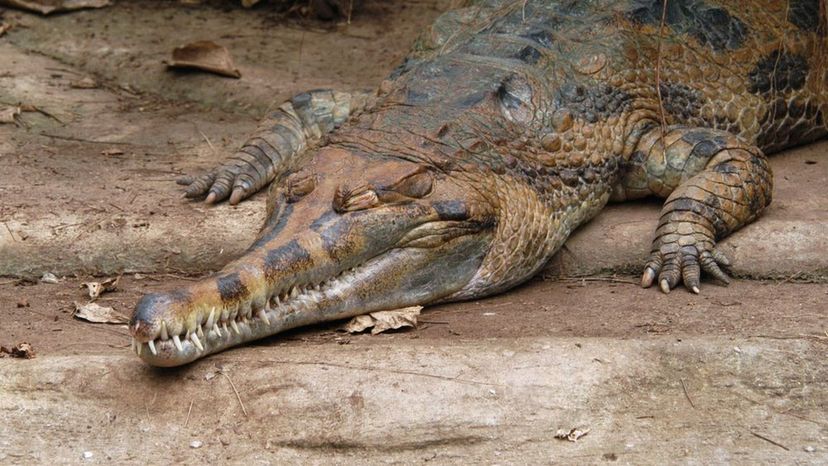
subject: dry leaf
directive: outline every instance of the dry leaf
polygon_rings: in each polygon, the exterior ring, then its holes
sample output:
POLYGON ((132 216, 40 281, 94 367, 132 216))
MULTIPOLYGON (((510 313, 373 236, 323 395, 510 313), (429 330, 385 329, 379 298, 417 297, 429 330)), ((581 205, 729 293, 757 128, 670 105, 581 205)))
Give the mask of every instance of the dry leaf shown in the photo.
POLYGON ((172 68, 192 68, 207 71, 221 75, 240 79, 241 75, 235 65, 230 54, 226 48, 211 41, 198 41, 174 49, 172 53, 172 59, 167 65, 172 68))
POLYGON ((9 348, 5 347, 0 347, 0 356, 7 354, 13 358, 30 359, 35 357, 35 352, 31 344, 27 342, 22 342, 17 345, 13 347, 9 348))
POLYGON ((16 117, 21 114, 21 109, 17 105, 12 107, 4 107, 0 108, 0 124, 16 124, 17 122, 16 117))
POLYGON ((84 78, 70 82, 70 87, 80 89, 94 89, 99 87, 99 84, 95 80, 90 77, 84 77, 84 78))
POLYGON ((10 7, 32 11, 46 15, 57 12, 89 8, 101 8, 110 5, 110 0, 0 0, 0 5, 5 5, 10 7))
POLYGON ((59 284, 59 280, 53 273, 47 272, 41 276, 40 281, 44 283, 53 284, 59 284))
POLYGON ((96 299, 102 294, 106 292, 113 291, 117 289, 117 285, 120 277, 114 278, 109 278, 101 282, 85 282, 81 284, 81 288, 85 287, 88 289, 88 293, 91 299, 96 299))
POLYGON ((417 317, 420 313, 423 307, 421 306, 414 306, 396 310, 386 311, 380 311, 355 317, 342 328, 349 333, 360 333, 372 327, 371 333, 375 335, 384 331, 406 327, 417 327, 417 317))
POLYGON ((566 440, 571 442, 575 442, 581 438, 585 436, 590 432, 589 428, 580 429, 578 428, 573 428, 568 431, 563 429, 559 429, 554 436, 554 438, 562 440, 566 440))
POLYGON ((2 36, 7 32, 12 29, 12 24, 8 23, 0 23, 0 36, 2 36))
POLYGON ((104 307, 94 303, 90 303, 83 305, 76 302, 73 317, 90 322, 95 323, 120 324, 127 324, 129 319, 116 311, 110 307, 104 307))

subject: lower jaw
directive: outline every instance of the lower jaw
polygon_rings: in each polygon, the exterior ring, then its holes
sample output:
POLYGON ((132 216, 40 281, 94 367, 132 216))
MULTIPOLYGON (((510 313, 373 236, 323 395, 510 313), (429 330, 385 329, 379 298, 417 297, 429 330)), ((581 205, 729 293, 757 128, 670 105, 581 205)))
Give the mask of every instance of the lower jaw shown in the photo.
POLYGON ((158 367, 172 367, 186 364, 211 354, 219 352, 231 347, 270 336, 289 329, 318 322, 318 314, 314 312, 300 312, 279 316, 274 310, 268 313, 269 323, 257 317, 251 319, 239 320, 235 322, 235 328, 228 326, 218 327, 218 332, 214 329, 204 330, 198 338, 201 348, 190 338, 181 339, 181 350, 177 348, 172 339, 164 340, 155 340, 153 344, 155 351, 150 348, 149 343, 134 341, 133 348, 145 363, 158 367))

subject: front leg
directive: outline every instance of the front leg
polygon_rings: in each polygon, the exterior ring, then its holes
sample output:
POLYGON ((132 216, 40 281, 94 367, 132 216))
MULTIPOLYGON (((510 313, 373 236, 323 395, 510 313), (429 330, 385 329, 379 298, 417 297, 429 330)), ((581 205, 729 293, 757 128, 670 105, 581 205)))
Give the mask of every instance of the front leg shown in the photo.
POLYGON ((715 248, 716 242, 755 219, 771 202, 772 188, 772 173, 766 158, 758 148, 726 132, 704 128, 671 127, 663 136, 660 128, 653 128, 639 143, 630 168, 621 185, 621 194, 628 198, 651 194, 667 197, 654 238, 651 253, 642 277, 642 286, 649 287, 657 280, 662 291, 667 293, 681 281, 692 292, 699 293, 701 269, 727 284, 729 279, 719 266, 729 266, 727 258, 715 248))
POLYGON ((336 92, 331 90, 316 90, 297 95, 266 116, 256 130, 235 154, 219 167, 197 178, 184 178, 178 183, 186 185, 185 196, 189 198, 199 198, 206 195, 206 203, 216 203, 228 198, 231 204, 235 204, 250 196, 278 177, 293 169, 307 148, 319 142, 326 135, 345 122, 350 115, 363 110, 368 104, 371 94, 365 92, 351 93, 336 92))

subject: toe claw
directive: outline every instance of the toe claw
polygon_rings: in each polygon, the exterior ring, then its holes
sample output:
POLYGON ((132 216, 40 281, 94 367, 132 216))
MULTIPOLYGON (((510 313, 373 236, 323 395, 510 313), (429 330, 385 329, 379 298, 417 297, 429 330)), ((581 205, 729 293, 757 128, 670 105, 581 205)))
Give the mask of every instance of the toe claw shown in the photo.
POLYGON ((232 192, 230 196, 229 202, 231 205, 235 205, 242 201, 248 196, 246 190, 237 186, 232 192))
POLYGON ((656 272, 650 266, 646 267, 641 279, 641 286, 644 288, 649 288, 653 283, 656 277, 656 272))
POLYGON ((667 279, 665 278, 666 279, 662 279, 659 283, 660 288, 663 293, 668 294, 670 293, 671 289, 670 285, 667 279))

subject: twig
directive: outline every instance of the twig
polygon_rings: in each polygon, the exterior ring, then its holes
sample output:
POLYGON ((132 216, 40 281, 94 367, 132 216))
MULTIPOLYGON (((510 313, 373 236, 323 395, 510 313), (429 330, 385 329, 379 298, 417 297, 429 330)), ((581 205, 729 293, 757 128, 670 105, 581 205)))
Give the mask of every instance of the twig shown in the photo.
POLYGON ((240 405, 245 416, 247 418, 248 414, 244 405, 237 390, 235 385, 228 375, 222 371, 223 372, 218 372, 220 373, 226 378, 231 385, 232 388, 237 398, 240 405))
POLYGON ((184 425, 185 429, 188 425, 192 409, 194 401, 195 400, 191 400, 187 414, 186 420, 184 425))
POLYGON ((681 385, 683 389, 684 394, 692 408, 696 409, 695 408, 695 405, 691 398, 689 394, 683 378, 680 378, 681 385))
POLYGON ((621 283, 637 285, 640 283, 631 280, 612 277, 566 277, 561 279, 561 281, 569 281, 574 282, 583 281, 600 282, 621 283))
POLYGON ((790 449, 784 445, 766 437, 753 431, 749 431, 750 433, 756 437, 766 441, 785 450, 786 451, 790 451, 790 449))
POLYGON ((39 107, 33 105, 29 106, 35 111, 49 118, 53 119, 59 123, 63 126, 67 125, 66 124, 66 123, 51 113, 39 107))
POLYGON ((776 283, 776 285, 781 285, 789 282, 796 279, 798 276, 802 275, 804 271, 799 271, 787 277, 781 281, 776 283))
POLYGON ((15 236, 11 230, 6 222, 3 222, 4 225, 9 234, 15 243, 17 240, 15 237, 15 236))
POLYGON ((91 143, 100 144, 123 145, 143 145, 130 142, 120 141, 99 141, 87 139, 68 136, 57 135, 43 132, 41 132, 40 135, 52 138, 72 141, 79 142, 91 143))
POLYGON ((213 152, 214 154, 218 154, 218 152, 208 137, 201 130, 197 128, 198 132, 202 135, 213 152))
POLYGON ((656 68, 656 88, 659 105, 660 120, 661 126, 661 134, 662 146, 663 144, 663 139, 666 132, 666 119, 664 111, 663 100, 661 89, 661 76, 662 54, 662 46, 664 30, 666 21, 667 5, 668 0, 663 0, 662 5, 662 14, 659 29, 659 35, 657 47, 656 68))

